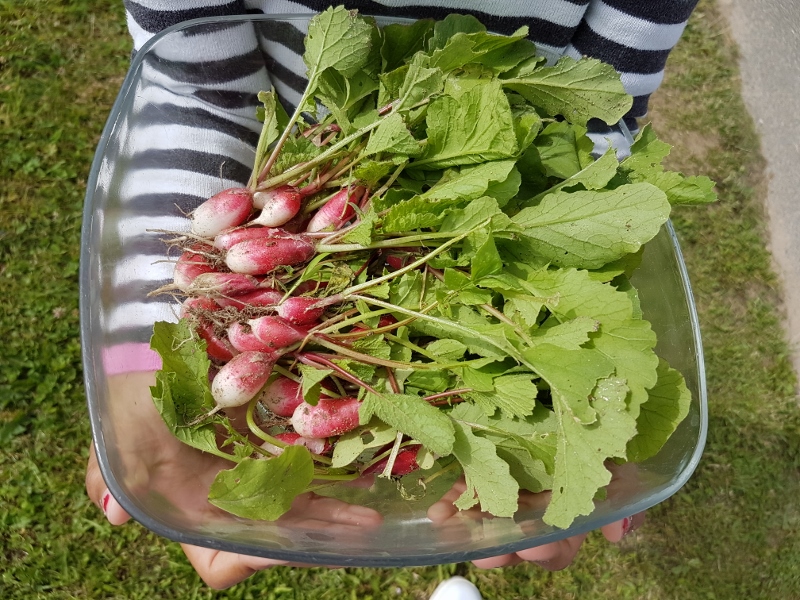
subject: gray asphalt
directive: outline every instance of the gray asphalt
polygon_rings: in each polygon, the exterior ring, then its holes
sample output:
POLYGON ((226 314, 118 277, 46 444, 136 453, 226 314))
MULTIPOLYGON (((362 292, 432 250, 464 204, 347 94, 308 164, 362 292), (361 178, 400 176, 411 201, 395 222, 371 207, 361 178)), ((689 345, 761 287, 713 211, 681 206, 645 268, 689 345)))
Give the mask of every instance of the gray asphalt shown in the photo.
POLYGON ((768 191, 766 200, 770 234, 770 249, 774 258, 776 271, 782 280, 785 301, 787 338, 793 349, 795 370, 800 374, 800 196, 800 60, 800 0, 717 0, 729 22, 733 36, 739 46, 743 97, 762 139, 762 150, 768 164, 768 191))

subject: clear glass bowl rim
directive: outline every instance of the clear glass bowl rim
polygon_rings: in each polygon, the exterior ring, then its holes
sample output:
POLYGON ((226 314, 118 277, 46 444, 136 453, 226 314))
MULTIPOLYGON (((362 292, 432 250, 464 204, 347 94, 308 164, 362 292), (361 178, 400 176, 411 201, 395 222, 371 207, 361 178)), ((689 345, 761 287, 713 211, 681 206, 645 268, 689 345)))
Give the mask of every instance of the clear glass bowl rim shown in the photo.
MULTIPOLYGON (((536 537, 533 545, 530 538, 482 549, 397 557, 388 556, 360 557, 337 556, 271 548, 243 542, 229 542, 198 533, 190 534, 174 529, 138 509, 126 496, 110 465, 106 451, 94 436, 95 451, 102 476, 113 496, 133 519, 152 532, 173 541, 231 552, 310 564, 374 567, 422 566, 462 562, 506 554, 588 532, 651 508, 672 496, 689 480, 700 462, 707 438, 708 410, 704 355, 697 311, 685 262, 671 220, 665 225, 678 265, 680 279, 685 293, 696 358, 700 414, 698 442, 690 458, 676 479, 658 493, 599 518, 536 537)), ((88 326, 90 311, 89 290, 91 274, 88 268, 91 252, 89 244, 94 209, 93 192, 97 186, 103 157, 126 95, 135 84, 139 68, 151 47, 175 32, 205 24, 242 21, 308 21, 314 13, 275 13, 206 17, 188 20, 166 28, 149 39, 134 56, 100 137, 88 178, 83 211, 79 279, 80 293, 79 304, 84 381, 92 432, 101 431, 100 409, 97 403, 96 384, 89 374, 94 372, 95 356, 90 350, 88 326)), ((412 23, 413 19, 402 18, 374 17, 379 24, 398 23, 412 23)))

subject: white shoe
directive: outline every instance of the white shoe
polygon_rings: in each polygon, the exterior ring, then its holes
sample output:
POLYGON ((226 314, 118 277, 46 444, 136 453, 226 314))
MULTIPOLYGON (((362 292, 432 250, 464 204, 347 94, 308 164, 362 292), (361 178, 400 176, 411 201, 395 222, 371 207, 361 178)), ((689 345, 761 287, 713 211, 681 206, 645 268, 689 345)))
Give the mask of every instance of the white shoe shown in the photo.
POLYGON ((440 583, 434 591, 429 600, 482 600, 482 597, 477 587, 468 580, 460 576, 454 576, 440 583))

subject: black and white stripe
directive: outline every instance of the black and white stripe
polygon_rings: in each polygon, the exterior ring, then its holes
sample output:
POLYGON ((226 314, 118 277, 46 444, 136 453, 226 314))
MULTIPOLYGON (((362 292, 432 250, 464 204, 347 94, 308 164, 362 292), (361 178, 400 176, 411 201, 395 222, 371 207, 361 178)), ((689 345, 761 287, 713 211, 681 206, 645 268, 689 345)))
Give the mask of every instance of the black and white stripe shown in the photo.
MULTIPOLYGON (((124 0, 128 25, 136 51, 162 29, 198 17, 260 13, 299 16, 270 22, 234 21, 194 28, 172 36, 169 47, 155 44, 143 65, 134 107, 136 127, 127 130, 125 151, 126 173, 121 189, 118 234, 122 244, 122 259, 105 280, 105 291, 113 296, 117 306, 106 318, 108 328, 118 333, 119 342, 147 342, 155 320, 174 318, 174 305, 162 298, 144 299, 142 292, 170 282, 173 265, 164 261, 163 235, 151 230, 188 230, 185 213, 219 190, 244 183, 248 178, 261 125, 255 120, 256 92, 273 87, 286 105, 295 105, 305 85, 305 64, 301 61, 307 21, 299 15, 320 12, 331 4, 325 0, 124 0)), ((492 31, 509 34, 525 24, 542 55, 552 62, 562 55, 593 56, 609 62, 621 72, 625 89, 636 98, 626 123, 635 129, 635 118, 646 115, 648 97, 660 86, 667 56, 680 37, 696 0, 352 0, 345 5, 374 16, 440 19, 453 12, 474 15, 492 31)), ((594 124, 591 134, 598 147, 610 142, 624 153, 625 140, 619 129, 594 124)))
POLYGON ((147 40, 155 34, 173 25, 195 18, 221 16, 241 14, 245 8, 241 0, 183 0, 179 2, 171 2, 167 0, 123 0, 126 11, 128 28, 134 42, 134 49, 138 51, 147 40))
POLYGON ((585 55, 591 56, 612 64, 620 72, 623 85, 628 93, 634 96, 634 105, 628 116, 639 118, 646 116, 648 98, 661 84, 668 55, 680 38, 690 15, 696 4, 697 0, 664 0, 660 2, 646 2, 631 0, 597 0, 592 2, 565 53, 576 58, 585 55))
MULTIPOLYGON (((186 213, 220 189, 241 185, 249 176, 261 125, 256 118, 257 92, 271 87, 261 48, 251 23, 243 21, 203 27, 172 35, 170 45, 155 45, 141 64, 130 115, 119 126, 126 130, 120 160, 125 165, 114 214, 107 215, 107 222, 116 224, 116 234, 122 247, 120 256, 108 272, 102 273, 104 297, 111 298, 114 308, 103 315, 106 330, 112 332, 116 343, 148 341, 154 320, 175 320, 175 306, 168 296, 147 297, 147 293, 171 281, 174 265, 166 256, 163 231, 187 231, 186 213)), ((169 3, 148 1, 134 5, 128 2, 129 18, 137 25, 131 29, 137 48, 163 26, 206 14, 224 14, 235 5, 222 3, 203 8, 200 2, 183 10, 159 10, 169 3), (189 10, 200 6, 199 14, 189 10)), ((235 12, 241 15, 245 7, 237 2, 235 12)))

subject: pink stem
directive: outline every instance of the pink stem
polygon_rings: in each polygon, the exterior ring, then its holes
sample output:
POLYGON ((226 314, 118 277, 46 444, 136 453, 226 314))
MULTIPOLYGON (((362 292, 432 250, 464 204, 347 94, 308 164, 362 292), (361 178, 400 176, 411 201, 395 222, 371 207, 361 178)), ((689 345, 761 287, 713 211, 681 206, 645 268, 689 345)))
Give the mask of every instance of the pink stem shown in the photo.
POLYGON ((324 366, 331 369, 336 372, 338 376, 376 395, 380 396, 381 394, 367 383, 349 373, 331 361, 315 353, 306 353, 296 354, 296 359, 302 363, 311 366, 324 366))
POLYGON ((389 382, 392 389, 395 394, 400 394, 400 389, 394 374, 394 370, 388 367, 386 370, 389 382))
POLYGON ((455 396, 473 391, 471 388, 463 388, 461 389, 451 390, 431 395, 424 397, 424 400, 429 402, 448 397, 455 396))

